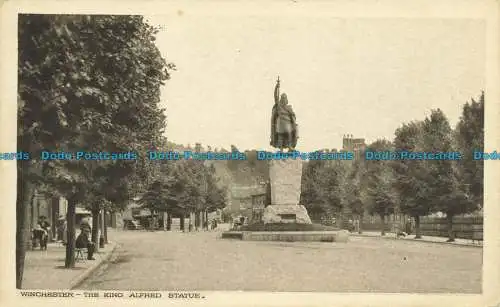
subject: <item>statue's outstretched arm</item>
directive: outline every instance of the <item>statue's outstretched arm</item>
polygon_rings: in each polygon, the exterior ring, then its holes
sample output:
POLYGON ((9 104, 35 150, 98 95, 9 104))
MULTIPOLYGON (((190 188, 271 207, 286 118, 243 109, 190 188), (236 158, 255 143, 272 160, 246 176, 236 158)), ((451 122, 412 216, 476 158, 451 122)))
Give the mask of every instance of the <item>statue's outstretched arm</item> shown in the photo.
POLYGON ((278 104, 279 100, 279 95, 280 83, 278 78, 278 81, 275 87, 274 94, 275 104, 278 104))

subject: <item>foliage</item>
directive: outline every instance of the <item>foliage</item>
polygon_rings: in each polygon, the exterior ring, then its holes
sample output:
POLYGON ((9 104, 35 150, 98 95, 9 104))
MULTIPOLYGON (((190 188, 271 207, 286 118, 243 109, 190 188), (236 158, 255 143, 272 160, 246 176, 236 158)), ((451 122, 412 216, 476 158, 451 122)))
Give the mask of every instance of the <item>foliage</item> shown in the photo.
POLYGON ((482 205, 483 201, 484 164, 484 160, 474 160, 473 151, 484 151, 484 91, 477 102, 473 99, 464 105, 462 114, 455 130, 455 135, 456 145, 459 150, 464 156, 460 166, 460 172, 463 179, 463 183, 468 186, 468 190, 470 193, 471 201, 482 205))
POLYGON ((226 189, 218 185, 217 179, 213 165, 209 166, 205 165, 200 161, 179 160, 168 170, 164 170, 163 175, 157 178, 147 189, 140 199, 140 204, 144 207, 154 211, 179 213, 207 211, 211 212, 225 207, 227 201, 226 196, 226 189))
POLYGON ((308 162, 304 168, 302 182, 302 190, 300 203, 304 205, 310 214, 314 216, 324 214, 340 212, 345 204, 345 194, 344 187, 345 179, 348 173, 348 168, 343 161, 312 160, 308 162))
MULTIPOLYGON (((398 204, 398 200, 399 196, 394 188, 394 176, 392 168, 389 165, 389 161, 382 160, 384 161, 369 161, 365 163, 366 170, 365 168, 364 184, 366 188, 366 208, 369 213, 373 215, 376 214, 382 217, 384 217, 395 212, 395 208, 398 204)), ((392 151, 392 145, 389 141, 383 140, 378 140, 368 146, 367 150, 379 152, 392 151)))
MULTIPOLYGON (((77 152, 114 152, 143 151, 159 141, 165 125, 165 115, 159 106, 160 88, 169 77, 175 66, 165 61, 154 43, 157 30, 146 24, 141 16, 57 15, 22 15, 19 19, 19 111, 18 150, 27 151, 36 156, 43 150, 77 152)), ((130 194, 129 178, 137 173, 137 163, 133 161, 109 161, 59 160, 40 162, 42 172, 26 167, 19 170, 23 178, 37 183, 42 179, 71 201, 70 206, 83 201, 94 203, 107 200, 123 206, 130 194)))
POLYGON ((360 217, 364 215, 366 204, 366 195, 363 193, 366 189, 366 181, 362 179, 366 176, 366 164, 363 159, 358 159, 354 161, 349 173, 346 179, 344 191, 345 193, 345 199, 346 205, 350 208, 352 213, 360 217))
MULTIPOLYGON (((391 163, 395 176, 395 185, 400 197, 400 208, 402 212, 414 216, 421 216, 429 214, 432 210, 431 201, 432 195, 429 194, 430 189, 429 180, 429 174, 424 160, 398 160, 391 163)), ((396 151, 422 152, 424 123, 420 121, 405 124, 396 130, 396 136, 394 142, 394 147, 396 151)))
MULTIPOLYGON (((429 191, 430 197, 429 201, 435 211, 441 211, 446 213, 451 216, 460 213, 464 213, 468 210, 465 205, 467 202, 467 197, 465 194, 464 186, 460 180, 459 166, 460 162, 451 160, 428 160, 424 162, 428 171, 429 177, 428 181, 430 186, 429 191)), ((428 119, 426 119, 423 126, 424 140, 423 149, 428 152, 435 151, 450 152, 454 151, 452 131, 446 118, 442 111, 438 109, 433 111, 428 119)))

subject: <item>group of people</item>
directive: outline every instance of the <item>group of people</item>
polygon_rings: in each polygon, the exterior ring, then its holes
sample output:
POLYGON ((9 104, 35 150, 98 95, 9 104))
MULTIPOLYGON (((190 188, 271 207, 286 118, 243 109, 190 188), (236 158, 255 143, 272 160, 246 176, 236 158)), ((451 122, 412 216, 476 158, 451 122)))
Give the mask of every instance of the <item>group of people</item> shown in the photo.
MULTIPOLYGON (((32 232, 32 247, 33 249, 40 245, 40 250, 47 250, 47 246, 51 231, 50 229, 51 225, 45 216, 40 216, 38 221, 32 232)), ((93 256, 95 249, 95 243, 91 242, 90 238, 91 236, 91 227, 88 218, 83 218, 80 224, 80 233, 76 239, 75 246, 77 248, 87 248, 87 256, 88 260, 96 260, 93 256)), ((62 241, 63 245, 66 245, 67 241, 67 223, 63 216, 61 216, 58 221, 57 226, 57 239, 62 241)))

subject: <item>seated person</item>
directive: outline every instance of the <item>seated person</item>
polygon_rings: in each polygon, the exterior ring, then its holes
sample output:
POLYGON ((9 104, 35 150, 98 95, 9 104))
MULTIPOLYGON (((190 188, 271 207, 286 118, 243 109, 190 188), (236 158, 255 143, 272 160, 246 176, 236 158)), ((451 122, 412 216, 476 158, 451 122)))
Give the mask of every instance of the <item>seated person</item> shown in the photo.
POLYGON ((89 233, 86 231, 81 231, 79 235, 76 240, 75 245, 76 248, 87 248, 87 259, 90 260, 94 260, 96 259, 92 257, 95 249, 94 243, 90 241, 89 237, 89 233))
POLYGON ((32 233, 32 244, 33 244, 32 248, 34 248, 37 246, 37 242, 39 242, 41 251, 42 250, 46 250, 47 249, 47 245, 48 237, 46 230, 43 229, 40 224, 37 224, 33 230, 32 233))
POLYGON ((90 233, 91 233, 91 229, 90 222, 88 219, 89 218, 83 218, 80 224, 80 230, 83 231, 90 233))

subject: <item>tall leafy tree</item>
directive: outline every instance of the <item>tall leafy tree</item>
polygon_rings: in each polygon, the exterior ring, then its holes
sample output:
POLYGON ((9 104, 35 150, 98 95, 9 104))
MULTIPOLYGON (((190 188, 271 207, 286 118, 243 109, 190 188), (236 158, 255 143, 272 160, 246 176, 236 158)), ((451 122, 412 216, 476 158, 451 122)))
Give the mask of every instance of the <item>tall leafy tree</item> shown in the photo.
POLYGON ((483 176, 484 160, 474 160, 474 151, 482 152, 484 147, 484 93, 481 94, 479 101, 476 102, 473 98, 470 104, 466 103, 463 108, 463 112, 455 130, 450 132, 452 140, 445 143, 452 143, 448 146, 458 150, 463 155, 462 160, 453 163, 440 171, 443 173, 440 177, 444 177, 448 179, 441 182, 448 182, 449 186, 448 188, 449 192, 441 195, 440 201, 437 206, 440 211, 446 213, 448 228, 448 241, 455 241, 455 234, 453 230, 453 217, 457 215, 471 212, 479 208, 482 203, 483 197, 483 176))
POLYGON ((305 206, 308 212, 313 218, 317 218, 325 214, 329 211, 329 207, 323 198, 322 192, 324 185, 322 174, 326 165, 325 161, 315 160, 311 160, 305 164, 302 178, 300 203, 305 206))
POLYGON ((462 114, 455 130, 455 136, 456 144, 459 150, 464 156, 461 162, 462 167, 461 170, 465 184, 469 187, 470 196, 472 201, 478 204, 483 205, 484 167, 483 159, 475 160, 473 154, 474 151, 484 152, 484 92, 482 92, 478 101, 472 99, 464 105, 462 114))
MULTIPOLYGON (((375 214, 379 216, 382 222, 382 227, 381 234, 385 236, 386 222, 386 217, 391 214, 393 214, 398 203, 399 196, 394 187, 395 179, 392 168, 389 166, 389 161, 384 160, 380 161, 366 161, 366 166, 365 179, 367 208, 369 213, 373 215, 375 214)), ((368 146, 367 150, 378 152, 392 151, 393 146, 388 140, 378 140, 368 146)))
POLYGON ((345 197, 345 183, 348 172, 348 168, 346 165, 345 161, 335 160, 333 161, 326 161, 326 167, 321 170, 320 176, 323 180, 321 187, 320 194, 324 204, 328 205, 328 211, 334 213, 337 217, 337 227, 343 227, 343 209, 346 204, 345 197))
MULTIPOLYGON (((468 201, 459 181, 459 176, 456 165, 460 161, 446 160, 425 160, 424 163, 429 175, 428 178, 429 187, 428 191, 429 195, 429 203, 435 211, 441 211, 446 213, 448 223, 449 241, 454 241, 454 234, 452 230, 453 222, 453 216, 466 209, 464 206, 468 201)), ((452 130, 446 117, 440 109, 432 111, 429 117, 425 119, 423 127, 423 150, 426 152, 452 152, 454 151, 452 130)))
MULTIPOLYGON (((141 16, 22 15, 19 19, 19 142, 18 149, 36 154, 47 148, 68 151, 119 151, 126 148, 138 151, 160 138, 164 124, 163 110, 158 107, 160 87, 169 77, 169 70, 176 68, 164 60, 154 43, 155 29, 146 24, 141 16)), ((43 171, 45 179, 68 199, 68 238, 66 267, 74 267, 74 214, 76 204, 84 201, 87 194, 97 192, 88 183, 89 177, 95 173, 89 170, 88 161, 51 161, 45 163, 20 165, 19 170, 21 181, 18 197, 18 209, 20 222, 18 226, 17 253, 17 286, 21 288, 26 231, 25 213, 32 187, 43 171)), ((122 168, 127 176, 135 168, 126 166, 122 168)), ((123 165, 128 161, 120 161, 123 165)))
MULTIPOLYGON (((415 238, 421 238, 420 221, 420 217, 427 215, 433 210, 432 205, 431 196, 429 192, 430 188, 429 181, 429 173, 423 160, 398 160, 391 163, 395 176, 395 186, 400 197, 400 208, 402 212, 411 216, 415 219, 416 233, 415 238)), ((423 147, 423 127, 424 123, 421 121, 415 121, 403 125, 396 130, 395 134, 394 147, 396 151, 421 152, 423 147)))
POLYGON ((362 231, 362 223, 365 212, 366 206, 366 198, 364 191, 366 191, 366 180, 363 179, 366 178, 366 164, 364 159, 356 159, 353 164, 347 177, 345 183, 345 197, 346 205, 350 207, 352 213, 358 218, 359 222, 359 227, 358 231, 361 235, 362 231))

